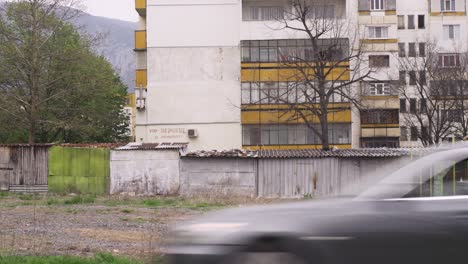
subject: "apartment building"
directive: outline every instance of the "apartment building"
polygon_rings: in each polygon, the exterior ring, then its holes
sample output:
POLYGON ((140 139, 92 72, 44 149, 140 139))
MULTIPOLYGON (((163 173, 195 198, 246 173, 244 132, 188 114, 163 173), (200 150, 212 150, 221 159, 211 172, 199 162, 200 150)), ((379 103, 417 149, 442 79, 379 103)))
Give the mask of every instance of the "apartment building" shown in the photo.
MULTIPOLYGON (((320 125, 317 119, 292 118, 286 106, 292 100, 298 104, 304 103, 298 93, 291 90, 291 83, 295 83, 297 92, 301 89, 295 72, 283 60, 284 51, 292 51, 302 61, 313 62, 310 38, 298 30, 281 28, 279 21, 294 13, 293 0, 136 0, 136 9, 140 16, 139 28, 135 33, 135 49, 137 58, 136 81, 136 140, 140 142, 188 142, 190 149, 222 149, 237 148, 260 149, 297 149, 322 148, 321 140, 313 131, 320 125), (281 101, 282 93, 286 98, 281 101)), ((348 30, 339 35, 324 35, 314 45, 341 47, 330 58, 331 63, 340 61, 339 68, 327 82, 346 82, 367 72, 366 77, 350 86, 350 90, 359 95, 358 106, 348 98, 334 95, 329 104, 328 135, 330 146, 339 148, 419 146, 424 128, 407 124, 408 114, 415 113, 426 107, 427 102, 418 97, 415 83, 431 82, 429 74, 422 69, 401 69, 402 60, 416 60, 426 57, 428 42, 437 43, 440 65, 456 66, 460 59, 459 54, 466 52, 467 34, 466 0, 310 0, 310 19, 337 21, 348 26, 348 30), (349 61, 341 62, 339 55, 362 49, 359 68, 349 61)))

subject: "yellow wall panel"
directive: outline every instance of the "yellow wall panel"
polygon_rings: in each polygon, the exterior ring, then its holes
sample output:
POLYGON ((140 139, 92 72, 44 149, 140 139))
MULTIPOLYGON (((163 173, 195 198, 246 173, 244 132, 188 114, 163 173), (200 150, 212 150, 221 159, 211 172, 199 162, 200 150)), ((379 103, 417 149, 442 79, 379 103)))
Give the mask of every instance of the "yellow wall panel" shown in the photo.
MULTIPOLYGON (((286 82, 297 81, 305 78, 303 73, 299 73, 297 70, 293 69, 242 69, 242 82, 286 82)), ((350 71, 346 68, 336 68, 327 76, 327 80, 340 80, 345 81, 350 80, 350 71)), ((309 79, 313 79, 314 74, 310 69, 311 73, 307 73, 309 79)))
POLYGON ((137 70, 136 73, 136 87, 139 88, 147 88, 147 70, 145 69, 143 70, 137 70))
POLYGON ((147 34, 146 30, 142 31, 135 31, 135 50, 146 50, 147 48, 147 34))
MULTIPOLYGON (((306 123, 305 120, 294 115, 294 112, 290 111, 279 110, 275 111, 242 111, 241 116, 241 120, 242 124, 301 124, 306 123)), ((331 123, 352 123, 352 114, 350 109, 344 109, 342 110, 337 110, 328 114, 328 121, 331 123)), ((309 117, 308 122, 313 123, 319 123, 319 119, 315 116, 313 117, 309 117)))

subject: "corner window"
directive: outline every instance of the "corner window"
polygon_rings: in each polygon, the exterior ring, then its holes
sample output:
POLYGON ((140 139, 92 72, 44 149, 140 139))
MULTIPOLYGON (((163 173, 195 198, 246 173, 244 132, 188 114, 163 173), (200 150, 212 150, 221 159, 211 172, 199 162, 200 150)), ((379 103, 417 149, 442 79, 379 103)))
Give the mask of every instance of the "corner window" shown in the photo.
POLYGON ((388 27, 382 26, 375 26, 371 27, 368 27, 369 31, 369 38, 372 39, 388 39, 388 27))

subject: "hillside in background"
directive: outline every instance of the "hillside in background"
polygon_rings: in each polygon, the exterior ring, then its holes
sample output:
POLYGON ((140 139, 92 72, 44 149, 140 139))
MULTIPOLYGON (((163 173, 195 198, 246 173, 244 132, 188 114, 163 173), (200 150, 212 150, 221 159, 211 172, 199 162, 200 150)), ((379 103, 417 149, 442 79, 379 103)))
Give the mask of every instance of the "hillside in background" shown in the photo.
POLYGON ((93 16, 86 13, 81 13, 83 14, 76 19, 75 23, 83 30, 92 35, 100 34, 106 38, 96 47, 96 52, 102 55, 108 59, 120 75, 123 82, 127 85, 130 92, 132 92, 134 88, 134 79, 136 64, 135 56, 133 51, 134 45, 134 32, 137 27, 137 23, 118 20, 101 17, 93 16))

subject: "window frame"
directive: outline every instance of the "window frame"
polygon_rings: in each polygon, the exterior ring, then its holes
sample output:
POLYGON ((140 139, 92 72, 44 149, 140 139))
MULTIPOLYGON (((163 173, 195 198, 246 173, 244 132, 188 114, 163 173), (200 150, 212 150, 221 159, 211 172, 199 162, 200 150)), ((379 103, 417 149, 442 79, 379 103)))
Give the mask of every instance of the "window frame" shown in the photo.
POLYGON ((455 12, 456 10, 456 1, 454 0, 441 0, 441 12, 455 12), (449 5, 449 8, 446 7, 449 5))
POLYGON ((384 82, 378 82, 376 83, 370 83, 369 86, 370 84, 369 94, 373 96, 386 96, 391 95, 391 88, 389 84, 384 82), (380 90, 382 91, 380 93, 378 92, 379 90, 378 86, 381 86, 380 90))
POLYGON ((368 39, 389 39, 389 26, 367 26, 369 35, 368 39), (380 29, 380 37, 377 37, 377 29, 380 29))
POLYGON ((384 0, 369 0, 369 10, 372 11, 385 11, 386 5, 386 1, 384 0))

